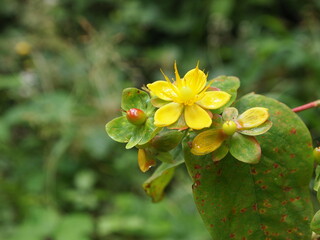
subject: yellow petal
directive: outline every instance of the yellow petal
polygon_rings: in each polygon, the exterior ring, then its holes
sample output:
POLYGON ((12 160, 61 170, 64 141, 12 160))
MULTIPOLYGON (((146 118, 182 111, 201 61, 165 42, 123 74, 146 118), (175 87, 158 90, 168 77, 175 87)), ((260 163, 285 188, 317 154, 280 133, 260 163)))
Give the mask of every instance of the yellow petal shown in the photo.
POLYGON ((173 85, 170 83, 166 81, 156 81, 156 82, 149 84, 147 84, 148 89, 152 92, 151 93, 155 95, 159 98, 166 101, 171 101, 177 96, 173 89, 172 90, 173 85))
POLYGON ((147 153, 144 149, 139 149, 138 152, 138 161, 139 167, 142 172, 146 172, 147 171, 153 166, 156 164, 155 160, 149 158, 148 154, 147 153))
POLYGON ((155 114, 154 119, 154 124, 159 127, 169 126, 177 121, 181 114, 183 109, 183 105, 178 103, 172 102, 170 103, 165 105, 158 109, 155 114))
POLYGON ((221 107, 227 103, 230 100, 231 96, 231 95, 223 91, 207 91, 209 92, 205 92, 204 95, 197 103, 201 106, 206 109, 217 109, 221 107))
POLYGON ((207 77, 205 73, 198 68, 198 65, 197 67, 187 72, 184 77, 185 82, 186 86, 190 87, 196 94, 201 92, 205 87, 207 82, 207 77))
POLYGON ((190 128, 199 130, 200 129, 211 126, 212 120, 210 117, 210 116, 207 111, 202 108, 198 105, 196 104, 192 104, 194 105, 189 105, 185 106, 185 110, 184 115, 186 123, 190 128))
POLYGON ((219 148, 225 139, 226 138, 222 132, 221 129, 212 129, 200 133, 200 134, 195 137, 192 143, 192 147, 191 152, 195 155, 204 155, 214 151, 219 148))
POLYGON ((247 110, 238 117, 237 121, 242 127, 243 128, 248 129, 256 127, 264 123, 269 117, 268 109, 267 108, 259 107, 255 107, 247 110))

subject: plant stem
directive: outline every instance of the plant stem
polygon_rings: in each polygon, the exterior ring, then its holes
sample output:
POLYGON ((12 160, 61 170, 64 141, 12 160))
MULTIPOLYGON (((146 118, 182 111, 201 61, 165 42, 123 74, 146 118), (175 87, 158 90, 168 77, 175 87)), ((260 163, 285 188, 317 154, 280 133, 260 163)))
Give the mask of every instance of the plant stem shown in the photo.
POLYGON ((303 105, 292 109, 293 112, 298 112, 306 110, 311 108, 318 107, 320 106, 320 99, 315 101, 314 101, 303 105))

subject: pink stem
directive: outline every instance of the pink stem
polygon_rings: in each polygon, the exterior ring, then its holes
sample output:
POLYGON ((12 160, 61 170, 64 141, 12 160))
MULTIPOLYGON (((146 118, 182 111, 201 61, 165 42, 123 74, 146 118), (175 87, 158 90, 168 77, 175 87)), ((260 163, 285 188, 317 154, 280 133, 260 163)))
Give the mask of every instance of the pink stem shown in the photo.
POLYGON ((304 110, 316 107, 319 107, 320 105, 320 100, 316 100, 316 101, 311 102, 298 107, 292 109, 293 112, 297 112, 304 111, 304 110))

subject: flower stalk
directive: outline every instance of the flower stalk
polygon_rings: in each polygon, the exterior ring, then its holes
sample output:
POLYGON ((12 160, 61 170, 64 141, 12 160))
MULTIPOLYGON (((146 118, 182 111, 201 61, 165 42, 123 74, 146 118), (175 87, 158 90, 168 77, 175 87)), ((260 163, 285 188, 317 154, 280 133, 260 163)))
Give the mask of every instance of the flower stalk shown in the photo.
POLYGON ((298 113, 296 112, 300 112, 311 108, 319 107, 320 105, 320 99, 315 101, 314 101, 303 105, 292 109, 292 111, 298 113))

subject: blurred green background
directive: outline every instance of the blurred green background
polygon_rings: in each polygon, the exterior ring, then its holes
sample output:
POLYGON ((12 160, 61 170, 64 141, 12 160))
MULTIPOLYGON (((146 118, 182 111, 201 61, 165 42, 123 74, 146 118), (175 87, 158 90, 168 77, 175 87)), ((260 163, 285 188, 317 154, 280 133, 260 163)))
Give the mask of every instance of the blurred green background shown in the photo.
MULTIPOLYGON (((0 239, 10 240, 154 240, 206 240, 210 239, 194 207, 190 187, 191 183, 184 168, 180 168, 168 189, 166 198, 160 203, 154 205, 144 193, 141 186, 151 173, 142 174, 137 168, 136 150, 124 151, 124 145, 113 142, 104 131, 105 123, 120 114, 120 100, 122 88, 131 86, 140 87, 145 84, 162 78, 159 68, 172 77, 173 64, 176 59, 182 76, 200 60, 200 67, 209 73, 210 78, 220 75, 235 75, 241 79, 240 96, 252 91, 279 99, 291 107, 297 106, 320 98, 320 2, 316 0, 305 1, 291 0, 243 0, 240 4, 233 0, 175 1, 118 0, 2 0, 0 6, 0 239)), ((314 138, 320 140, 319 110, 314 109, 299 114, 307 124, 314 138)))

